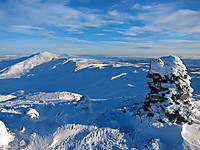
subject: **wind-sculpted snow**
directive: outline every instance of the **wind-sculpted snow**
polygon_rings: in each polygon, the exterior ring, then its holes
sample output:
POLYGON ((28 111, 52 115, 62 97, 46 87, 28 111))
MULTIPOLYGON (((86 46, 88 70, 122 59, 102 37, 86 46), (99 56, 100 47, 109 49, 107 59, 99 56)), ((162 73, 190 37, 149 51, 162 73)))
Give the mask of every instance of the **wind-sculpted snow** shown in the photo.
POLYGON ((126 73, 122 73, 120 74, 115 76, 110 79, 113 80, 125 75, 126 75, 126 73))
MULTIPOLYGON (((11 139, 4 143, 4 146, 0 146, 0 149, 91 149, 136 149, 141 150, 150 149, 154 150, 183 149, 190 149, 195 150, 200 148, 200 137, 198 133, 200 129, 199 125, 200 119, 199 105, 200 94, 198 89, 199 85, 199 78, 192 78, 194 89, 194 116, 192 125, 186 124, 183 126, 176 123, 166 124, 162 126, 155 121, 154 127, 147 126, 137 114, 139 108, 141 108, 145 100, 146 95, 149 90, 147 82, 151 80, 146 78, 149 68, 149 64, 137 63, 120 62, 112 60, 106 60, 90 59, 74 57, 66 58, 47 53, 40 53, 29 57, 17 58, 19 59, 0 62, 0 68, 5 71, 1 73, 0 86, 0 120, 10 129, 5 132, 11 135, 11 139), (37 61, 25 69, 20 69, 18 71, 16 66, 24 67, 18 64, 29 64, 25 62, 32 59, 37 61), (9 68, 13 69, 10 73, 5 70, 9 68)), ((184 69, 178 58, 173 60, 181 67, 174 68, 181 70, 184 75, 184 69)), ((175 75, 179 74, 174 70, 166 69, 164 73, 160 67, 163 77, 167 71, 175 75)), ((164 65, 171 66, 174 64, 165 64, 162 58, 164 65)), ((158 71, 154 67, 154 73, 158 71)))
MULTIPOLYGON (((16 136, 14 141, 10 145, 11 147, 15 148, 17 143, 20 145, 16 146, 21 149, 42 149, 40 148, 49 149, 89 149, 93 148, 104 149, 108 148, 111 149, 115 148, 122 149, 128 149, 126 139, 130 137, 123 133, 122 133, 117 129, 113 129, 109 127, 102 127, 97 125, 102 123, 95 119, 95 117, 100 116, 98 109, 100 109, 104 112, 106 108, 101 107, 104 105, 100 100, 92 102, 90 99, 82 95, 69 92, 63 92, 47 93, 41 92, 43 93, 36 93, 24 95, 17 96, 17 97, 8 99, 2 103, 0 103, 1 110, 1 118, 6 121, 15 133, 16 136), (93 104, 94 111, 91 109, 92 105, 93 104), (9 111, 12 109, 14 111, 9 111)), ((119 98, 118 102, 122 101, 119 98)), ((8 141, 6 144, 10 143, 8 141)))
POLYGON ((87 149, 128 149, 128 147, 126 144, 126 136, 122 133, 119 132, 119 130, 108 128, 99 128, 96 126, 89 126, 72 124, 68 124, 60 128, 54 133, 54 137, 53 141, 49 147, 47 148, 53 149, 57 149, 55 148, 62 149, 80 149, 78 150, 87 149))

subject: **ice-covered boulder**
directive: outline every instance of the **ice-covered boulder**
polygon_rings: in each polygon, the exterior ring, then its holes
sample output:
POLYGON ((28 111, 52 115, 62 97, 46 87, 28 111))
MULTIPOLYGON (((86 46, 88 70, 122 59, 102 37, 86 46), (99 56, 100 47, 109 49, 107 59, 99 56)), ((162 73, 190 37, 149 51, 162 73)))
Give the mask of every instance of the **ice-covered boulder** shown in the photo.
POLYGON ((10 142, 14 140, 14 137, 11 133, 8 128, 7 129, 5 125, 0 119, 0 148, 2 148, 4 146, 8 145, 9 143, 10 142))
POLYGON ((174 123, 184 123, 188 122, 191 123, 192 119, 192 109, 193 109, 191 101, 191 94, 193 90, 190 86, 190 77, 187 73, 185 66, 179 57, 175 56, 170 56, 166 57, 163 57, 156 59, 151 62, 149 71, 147 77, 153 79, 153 82, 148 82, 151 92, 147 94, 145 103, 138 112, 142 117, 144 121, 146 117, 154 122, 157 121, 163 123, 171 122, 174 123))

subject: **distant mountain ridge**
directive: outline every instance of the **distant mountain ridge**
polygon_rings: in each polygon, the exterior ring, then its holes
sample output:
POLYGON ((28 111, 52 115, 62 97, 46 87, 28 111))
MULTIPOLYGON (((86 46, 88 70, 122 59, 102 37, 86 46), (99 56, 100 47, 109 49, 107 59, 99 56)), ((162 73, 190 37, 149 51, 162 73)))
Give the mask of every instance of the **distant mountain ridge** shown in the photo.
POLYGON ((5 68, 2 70, 0 70, 0 79, 19 78, 23 75, 28 72, 36 66, 37 66, 44 63, 53 60, 51 59, 56 59, 59 57, 55 54, 54 54, 47 52, 42 52, 40 53, 39 53, 32 55, 31 56, 26 58, 26 59, 19 62, 15 64, 5 68))

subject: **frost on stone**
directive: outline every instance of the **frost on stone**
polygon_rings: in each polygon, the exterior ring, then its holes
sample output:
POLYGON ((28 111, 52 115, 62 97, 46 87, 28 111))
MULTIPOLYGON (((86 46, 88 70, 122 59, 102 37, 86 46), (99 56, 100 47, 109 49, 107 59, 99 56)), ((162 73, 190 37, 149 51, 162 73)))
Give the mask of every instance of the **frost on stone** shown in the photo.
POLYGON ((148 83, 151 92, 147 94, 146 99, 142 108, 138 110, 138 113, 141 117, 144 122, 150 119, 153 124, 157 123, 155 122, 165 123, 169 122, 174 123, 190 123, 192 120, 192 111, 193 109, 191 101, 191 94, 193 90, 190 86, 190 77, 187 73, 186 68, 182 61, 176 56, 169 56, 167 57, 163 57, 153 60, 150 65, 150 69, 148 73, 147 77, 153 79, 153 82, 148 83))
POLYGON ((2 146, 5 146, 9 144, 9 142, 10 142, 14 140, 14 136, 12 134, 9 130, 10 129, 6 128, 5 124, 0 120, 0 149, 4 147, 2 146))

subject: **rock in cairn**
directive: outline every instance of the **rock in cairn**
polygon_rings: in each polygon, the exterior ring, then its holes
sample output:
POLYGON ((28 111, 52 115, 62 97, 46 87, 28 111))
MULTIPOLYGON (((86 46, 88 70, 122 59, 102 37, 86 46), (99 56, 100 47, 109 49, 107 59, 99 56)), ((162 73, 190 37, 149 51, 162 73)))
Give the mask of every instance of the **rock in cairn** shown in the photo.
POLYGON ((145 120, 151 120, 152 123, 160 122, 161 123, 176 123, 180 124, 185 123, 192 123, 192 112, 193 108, 191 102, 191 94, 193 90, 190 86, 190 76, 187 74, 185 65, 183 63, 177 56, 170 56, 166 57, 163 57, 153 60, 150 65, 150 69, 148 73, 147 77, 153 79, 153 82, 148 83, 151 92, 147 94, 144 104, 138 113, 141 117, 143 121, 145 120))

